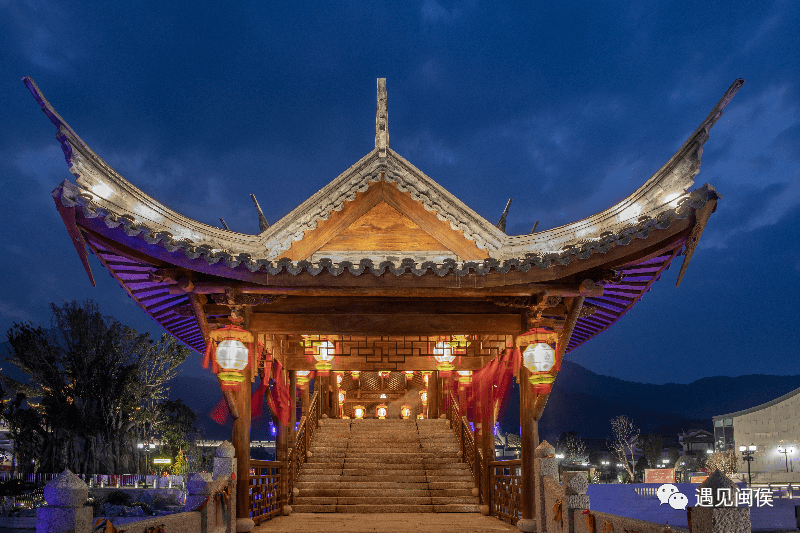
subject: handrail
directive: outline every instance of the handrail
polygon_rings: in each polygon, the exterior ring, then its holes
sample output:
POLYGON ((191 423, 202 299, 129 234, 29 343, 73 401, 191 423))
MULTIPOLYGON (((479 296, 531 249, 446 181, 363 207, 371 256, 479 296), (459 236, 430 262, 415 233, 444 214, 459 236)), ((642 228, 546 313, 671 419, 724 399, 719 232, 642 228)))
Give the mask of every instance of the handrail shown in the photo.
POLYGON ((319 389, 316 389, 310 401, 307 415, 301 417, 296 434, 292 450, 289 451, 290 455, 287 459, 289 466, 289 470, 287 484, 287 500, 290 505, 293 501, 293 492, 295 481, 299 475, 300 469, 307 459, 307 455, 313 434, 319 423, 319 389))
POLYGON ((482 459, 482 454, 476 445, 474 432, 470 426, 466 415, 461 415, 459 403, 450 391, 447 409, 447 417, 451 422, 451 426, 459 443, 462 460, 467 463, 474 480, 479 493, 479 500, 483 501, 481 477, 482 467, 485 463, 482 459))
POLYGON ((490 511, 493 515, 514 525, 521 517, 521 458, 501 461, 488 461, 488 474, 490 478, 490 511))
POLYGON ((269 461, 250 459, 251 472, 249 482, 250 493, 249 498, 250 517, 256 524, 281 514, 283 506, 281 491, 283 465, 281 461, 269 461))

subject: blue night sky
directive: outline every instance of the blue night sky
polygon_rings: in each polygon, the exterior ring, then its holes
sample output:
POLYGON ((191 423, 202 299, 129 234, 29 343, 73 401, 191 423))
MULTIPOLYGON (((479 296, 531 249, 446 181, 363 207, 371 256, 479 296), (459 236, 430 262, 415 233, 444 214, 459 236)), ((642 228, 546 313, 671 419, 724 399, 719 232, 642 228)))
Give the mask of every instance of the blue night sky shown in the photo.
MULTIPOLYGON (((73 2, 0 0, 0 170, 4 193, 0 198, 5 264, 0 304, 0 332, 16 321, 49 321, 48 302, 92 298, 102 310, 141 331, 161 332, 90 256, 99 287, 92 289, 49 194, 64 179, 72 180, 50 123, 19 78, 30 75, 65 120, 108 163, 139 188, 180 213, 215 226, 221 216, 234 231, 258 233, 258 220, 248 194, 255 193, 269 221, 274 223, 374 147, 376 77, 387 77, 390 146, 490 221, 497 221, 508 198, 514 197, 506 232, 525 235, 538 219, 540 231, 599 212, 633 192, 677 150, 737 77, 748 80, 712 131, 694 187, 710 182, 722 196, 680 289, 674 287, 679 263, 617 324, 567 357, 598 373, 635 381, 687 383, 708 375, 800 374, 796 294, 800 293, 800 30, 800 3, 789 1, 741 2, 478 2, 474 1, 198 2, 73 2)), ((187 362, 187 374, 199 372, 199 356, 187 362)))

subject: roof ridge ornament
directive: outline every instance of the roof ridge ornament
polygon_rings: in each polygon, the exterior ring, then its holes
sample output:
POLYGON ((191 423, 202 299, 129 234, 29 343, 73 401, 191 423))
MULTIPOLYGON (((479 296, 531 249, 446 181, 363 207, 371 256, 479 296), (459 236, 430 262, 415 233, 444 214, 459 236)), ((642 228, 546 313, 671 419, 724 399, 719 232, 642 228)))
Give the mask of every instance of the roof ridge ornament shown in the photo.
POLYGON ((260 233, 265 232, 269 227, 267 220, 263 213, 257 200, 254 194, 249 194, 255 206, 256 210, 258 214, 259 222, 259 227, 260 233))
POLYGON ((378 151, 378 156, 385 159, 389 145, 388 118, 386 78, 377 78, 377 98, 376 121, 375 147, 378 151))

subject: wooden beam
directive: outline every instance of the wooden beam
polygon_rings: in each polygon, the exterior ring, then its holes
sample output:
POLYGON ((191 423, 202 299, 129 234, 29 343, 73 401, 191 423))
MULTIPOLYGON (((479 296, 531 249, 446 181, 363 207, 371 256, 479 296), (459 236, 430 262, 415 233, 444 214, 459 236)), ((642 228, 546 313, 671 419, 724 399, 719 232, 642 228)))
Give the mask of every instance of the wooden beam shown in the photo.
MULTIPOLYGON (((401 356, 397 357, 385 355, 377 361, 372 361, 372 356, 340 356, 336 358, 334 371, 369 371, 390 370, 394 371, 413 370, 417 371, 424 370, 436 371, 436 362, 426 356, 401 356)), ((314 362, 309 362, 304 355, 287 355, 285 359, 285 368, 292 370, 315 370, 314 362)), ((484 366, 484 357, 462 356, 461 362, 458 366, 458 370, 478 370, 484 366)))
POLYGON ((530 372, 527 368, 521 367, 519 374, 520 403, 521 449, 521 471, 520 475, 522 520, 532 520, 534 516, 535 473, 534 462, 534 456, 535 450, 538 445, 538 421, 533 415, 535 408, 532 387, 529 382, 530 372))
POLYGON ((250 319, 250 330, 260 333, 315 334, 358 334, 403 335, 464 334, 493 333, 512 334, 521 333, 521 323, 520 314, 421 314, 398 316, 392 313, 378 314, 366 314, 350 313, 337 315, 329 314, 297 314, 261 313, 253 312, 250 319))
MULTIPOLYGON (((194 294, 215 294, 224 293, 226 289, 232 289, 247 294, 256 294, 318 297, 322 296, 339 297, 352 297, 356 296, 371 297, 444 298, 484 298, 496 296, 523 297, 545 293, 549 296, 571 297, 582 294, 595 297, 603 295, 603 285, 597 285, 589 292, 579 284, 557 283, 522 283, 491 287, 474 287, 475 283, 470 283, 465 280, 463 286, 459 283, 449 287, 394 287, 388 284, 380 287, 359 287, 337 286, 335 279, 331 284, 320 284, 320 286, 290 286, 247 284, 232 280, 228 282, 194 282, 194 294)), ((169 285, 169 294, 184 294, 183 290, 176 285, 169 285)))

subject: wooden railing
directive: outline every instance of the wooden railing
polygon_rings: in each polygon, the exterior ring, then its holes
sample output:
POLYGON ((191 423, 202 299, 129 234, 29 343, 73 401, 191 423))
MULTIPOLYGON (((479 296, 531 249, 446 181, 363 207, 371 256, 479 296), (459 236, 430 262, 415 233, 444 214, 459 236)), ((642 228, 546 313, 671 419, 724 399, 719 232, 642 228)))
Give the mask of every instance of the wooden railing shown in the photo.
POLYGON ((514 460, 494 461, 489 462, 491 514, 511 523, 515 524, 521 517, 521 459, 514 460))
POLYGON ((250 465, 251 470, 249 482, 250 502, 250 517, 256 524, 280 514, 284 503, 281 490, 283 465, 280 461, 251 460, 250 465))
POLYGON ((451 426, 459 443, 462 454, 462 461, 467 463, 469 467, 479 492, 479 498, 482 502, 484 499, 481 494, 481 474, 484 470, 481 465, 486 465, 482 459, 482 455, 476 444, 474 432, 470 426, 467 416, 462 414, 457 400, 451 392, 447 402, 447 418, 450 420, 451 426))
POLYGON ((284 505, 291 504, 294 485, 302 465, 306 462, 307 453, 314 431, 318 427, 320 415, 318 390, 310 400, 308 414, 302 417, 299 423, 293 447, 289 450, 286 462, 254 460, 250 461, 251 472, 250 477, 250 516, 256 524, 281 514, 284 505))

